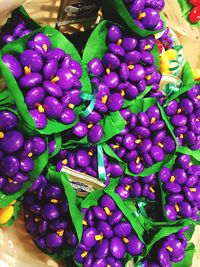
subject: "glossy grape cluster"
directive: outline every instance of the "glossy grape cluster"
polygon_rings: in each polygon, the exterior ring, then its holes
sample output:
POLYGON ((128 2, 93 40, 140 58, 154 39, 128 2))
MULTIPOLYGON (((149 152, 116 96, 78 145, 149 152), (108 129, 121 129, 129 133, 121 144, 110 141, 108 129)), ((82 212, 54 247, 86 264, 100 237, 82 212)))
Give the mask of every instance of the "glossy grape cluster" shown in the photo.
POLYGON ((146 259, 141 262, 141 266, 144 267, 161 267, 159 266, 166 267, 171 267, 173 263, 177 263, 182 261, 185 257, 185 252, 187 245, 187 240, 184 234, 184 232, 188 231, 189 227, 184 227, 176 233, 168 236, 162 239, 157 243, 154 245, 151 251, 148 255, 146 259))
POLYGON ((10 31, 9 29, 8 31, 7 27, 3 27, 1 31, 0 38, 0 45, 1 47, 8 43, 12 42, 17 39, 22 37, 32 32, 32 30, 28 29, 28 28, 25 22, 22 18, 18 18, 15 16, 13 16, 12 19, 13 24, 10 31))
POLYGON ((27 192, 24 197, 23 204, 24 211, 25 225, 27 230, 30 234, 35 243, 44 251, 52 254, 57 252, 63 249, 74 248, 77 244, 77 239, 69 212, 68 202, 65 196, 63 189, 59 186, 51 183, 43 176, 39 176, 32 186, 27 192))
POLYGON ((25 182, 29 179, 30 175, 29 174, 34 168, 34 159, 44 153, 46 149, 46 143, 44 139, 40 137, 34 136, 27 139, 22 132, 17 129, 18 120, 17 116, 13 113, 5 110, 6 111, 0 111, 0 168, 1 172, 0 177, 0 189, 3 193, 8 194, 12 194, 20 190, 25 182))
MULTIPOLYGON (((60 151, 58 157, 57 155, 58 161, 56 165, 56 169, 57 171, 61 171, 62 167, 66 166, 80 172, 96 177, 98 177, 98 167, 97 156, 96 147, 91 147, 87 148, 82 148, 74 150, 62 150, 60 151)), ((104 152, 104 164, 107 177, 114 177, 112 178, 118 177, 123 175, 123 168, 118 164, 112 161, 112 163, 106 154, 104 152)))
POLYGON ((162 30, 164 26, 164 23, 160 16, 160 12, 164 7, 165 3, 164 0, 123 0, 127 7, 134 21, 141 29, 154 30, 162 30))
POLYGON ((120 158, 124 161, 128 163, 128 167, 131 172, 135 174, 141 173, 144 169, 153 165, 154 163, 163 161, 165 157, 165 154, 172 153, 175 151, 175 142, 169 134, 164 121, 161 116, 160 109, 156 106, 150 106, 146 112, 139 112, 137 116, 135 113, 131 113, 128 109, 122 109, 121 114, 127 123, 125 127, 121 133, 110 140, 108 142, 109 145, 118 156, 120 158))
POLYGON ((166 201, 165 209, 166 215, 169 220, 175 220, 179 217, 186 218, 191 218, 198 221, 198 211, 200 207, 200 179, 199 181, 200 173, 200 166, 194 165, 192 164, 191 159, 189 155, 181 154, 176 161, 175 167, 171 170, 167 167, 162 167, 160 174, 160 178, 163 184, 163 188, 167 194, 166 201))
POLYGON ((52 43, 48 36, 42 33, 37 33, 32 39, 27 42, 25 50, 20 55, 16 56, 9 54, 4 54, 2 58, 5 64, 9 67, 19 86, 24 96, 25 103, 26 103, 30 113, 34 120, 38 129, 42 129, 46 127, 47 123, 47 118, 55 119, 67 125, 73 123, 76 118, 76 114, 73 108, 81 104, 82 100, 80 97, 80 89, 82 86, 80 79, 82 75, 82 67, 78 62, 72 59, 70 55, 66 54, 64 50, 60 48, 52 48, 52 43))
POLYGON ((165 109, 166 114, 170 117, 170 121, 174 128, 174 132, 180 146, 188 146, 191 150, 196 150, 200 149, 200 85, 194 85, 191 89, 182 95, 181 96, 180 101, 175 99, 170 102, 165 109))
POLYGON ((124 200, 130 198, 136 198, 134 199, 140 198, 144 198, 151 201, 155 201, 156 197, 156 191, 159 190, 158 183, 156 179, 156 175, 155 174, 151 174, 151 175, 145 177, 141 177, 133 176, 134 177, 127 176, 123 176, 120 181, 119 185, 116 188, 116 193, 124 200))
POLYGON ((126 252, 134 257, 140 255, 142 252, 144 245, 138 238, 134 231, 130 222, 123 220, 123 214, 116 205, 112 198, 106 194, 99 199, 99 204, 88 209, 83 210, 84 214, 84 218, 83 222, 84 228, 81 242, 78 247, 74 257, 77 262, 83 264, 84 267, 93 266, 111 266, 122 267, 122 260, 125 256, 126 252))
POLYGON ((90 76, 96 76, 90 80, 97 84, 98 90, 96 97, 95 110, 103 114, 109 111, 116 111, 122 108, 125 100, 133 100, 145 90, 148 85, 152 87, 152 90, 158 90, 159 84, 161 77, 160 73, 156 71, 155 61, 154 56, 150 53, 154 47, 156 42, 155 37, 152 35, 145 38, 141 38, 134 36, 129 36, 124 34, 118 25, 112 25, 108 28, 107 37, 107 44, 108 50, 101 59, 95 58, 90 61, 88 65, 90 76))

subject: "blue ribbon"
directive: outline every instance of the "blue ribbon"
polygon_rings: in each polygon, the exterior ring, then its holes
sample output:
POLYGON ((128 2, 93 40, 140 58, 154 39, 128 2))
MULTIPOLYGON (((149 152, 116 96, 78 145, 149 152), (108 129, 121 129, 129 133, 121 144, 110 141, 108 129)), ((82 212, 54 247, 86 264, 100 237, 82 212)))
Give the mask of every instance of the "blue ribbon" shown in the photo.
POLYGON ((105 167, 104 162, 104 155, 103 150, 101 145, 97 145, 97 151, 98 167, 98 171, 99 179, 104 183, 106 182, 107 178, 105 167))
POLYGON ((84 100, 90 101, 90 103, 84 111, 82 111, 80 115, 85 118, 93 111, 95 106, 96 100, 96 94, 98 90, 98 89, 97 85, 93 83, 92 86, 94 91, 93 94, 83 93, 80 94, 80 97, 84 100))

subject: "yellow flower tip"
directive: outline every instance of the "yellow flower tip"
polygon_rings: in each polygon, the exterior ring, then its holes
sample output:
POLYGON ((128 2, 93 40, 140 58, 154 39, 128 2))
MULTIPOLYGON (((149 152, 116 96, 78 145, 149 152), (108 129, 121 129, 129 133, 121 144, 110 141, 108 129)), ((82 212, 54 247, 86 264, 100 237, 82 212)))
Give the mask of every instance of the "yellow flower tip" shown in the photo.
POLYGON ((184 135, 182 134, 181 133, 179 137, 182 139, 184 138, 184 135))
POLYGON ((122 39, 120 39, 122 38, 118 39, 117 44, 119 47, 122 43, 122 39))
POLYGON ((8 177, 8 181, 11 185, 13 183, 13 179, 9 178, 8 177))
POLYGON ((149 44, 147 45, 145 45, 144 50, 151 49, 153 47, 149 44))
POLYGON ((14 207, 11 205, 8 206, 3 208, 0 208, 0 225, 2 225, 6 223, 12 218, 14 211, 14 207))
POLYGON ((129 123, 129 121, 125 121, 125 125, 128 125, 129 123))
POLYGON ((198 190, 195 188, 190 188, 188 189, 192 192, 196 192, 198 190))
POLYGON ((75 105, 71 103, 69 103, 68 106, 70 109, 74 109, 75 105))
POLYGON ((59 202, 57 199, 51 199, 50 202, 56 204, 59 202))
POLYGON ((112 213, 108 207, 105 207, 104 210, 109 217, 110 215, 111 217, 112 213))
POLYGON ((200 96, 199 94, 196 98, 199 100, 200 100, 200 96))
POLYGON ((62 160, 62 164, 65 165, 69 164, 68 163, 68 161, 69 160, 66 159, 62 160))
POLYGON ((87 257, 88 253, 89 252, 85 251, 81 254, 82 259, 83 258, 87 257))
POLYGON ((114 150, 115 149, 119 149, 120 148, 119 144, 114 145, 112 146, 114 150))
POLYGON ((108 73, 109 75, 111 71, 108 67, 106 70, 107 75, 108 73))
POLYGON ((179 212, 180 210, 179 206, 178 205, 177 203, 175 206, 176 212, 179 212))
POLYGON ((134 65, 130 64, 132 65, 128 65, 128 69, 130 70, 134 69, 134 65))
POLYGON ((42 47, 44 50, 46 52, 48 48, 46 44, 43 44, 42 47))
POLYGON ((123 90, 121 90, 120 93, 122 96, 125 96, 125 91, 123 90))
POLYGON ((190 161, 188 165, 191 167, 193 165, 192 161, 191 163, 190 161))
POLYGON ((109 173, 108 172, 107 177, 110 177, 111 174, 109 173))
POLYGON ((193 71, 194 79, 196 80, 200 80, 200 68, 198 68, 193 71))
POLYGON ((139 158, 141 157, 137 157, 136 160, 136 164, 139 164, 141 159, 139 158))
POLYGON ((150 124, 152 124, 156 122, 156 118, 154 117, 152 117, 150 121, 150 124))
POLYGON ((124 241, 123 242, 127 244, 128 242, 129 244, 129 239, 125 237, 121 239, 124 241))
POLYGON ((199 122, 200 120, 200 118, 196 118, 196 122, 199 122))
POLYGON ((173 183, 175 180, 176 179, 175 176, 172 175, 170 178, 170 182, 173 183))
POLYGON ((95 240, 97 241, 101 241, 103 238, 103 234, 102 233, 100 234, 95 236, 95 240))
POLYGON ((105 94, 102 98, 102 103, 106 104, 105 103, 107 102, 108 98, 107 94, 106 96, 105 94))
POLYGON ((16 202, 16 200, 14 200, 8 205, 13 206, 16 202))
POLYGON ((130 190, 131 186, 132 185, 126 185, 125 190, 128 191, 130 190))
POLYGON ((143 141, 140 139, 139 139, 135 140, 136 145, 137 144, 139 144, 143 141))
POLYGON ((34 222, 40 222, 40 218, 38 217, 37 216, 34 220, 36 221, 34 222))
POLYGON ((82 222, 82 225, 87 226, 89 225, 87 223, 84 219, 82 222))
POLYGON ((5 136, 3 132, 0 132, 0 139, 3 139, 4 137, 5 136))
POLYGON ((146 13, 145 12, 141 12, 138 17, 137 19, 139 20, 143 19, 146 15, 146 13))
POLYGON ((183 109, 179 108, 178 107, 177 114, 179 114, 183 111, 181 110, 183 109))
POLYGON ((38 106, 38 110, 40 113, 44 113, 45 111, 42 105, 41 104, 38 106))
POLYGON ((155 191, 150 185, 149 190, 153 193, 155 193, 155 191))
POLYGON ((89 151, 88 154, 89 156, 93 156, 93 151, 89 151))
POLYGON ((160 141, 158 144, 159 147, 164 148, 164 146, 160 141))
POLYGON ((146 75, 145 78, 146 80, 150 80, 152 76, 150 75, 146 75))
POLYGON ((89 129, 93 127, 93 123, 89 123, 87 127, 89 128, 89 129))
POLYGON ((55 77, 51 79, 51 82, 55 83, 59 81, 60 78, 57 76, 55 76, 55 77))
POLYGON ((173 249, 169 246, 167 246, 166 249, 171 252, 173 252, 173 249))
POLYGON ((71 69, 71 71, 74 75, 76 72, 76 70, 75 69, 71 69))
POLYGON ((108 263, 106 267, 113 267, 110 265, 108 263))
POLYGON ((30 158, 34 155, 32 154, 34 153, 30 152, 29 153, 27 156, 30 158))
POLYGON ((60 230, 56 230, 58 231, 56 232, 59 237, 62 237, 64 233, 64 229, 58 229, 60 230))
POLYGON ((24 69, 24 73, 26 74, 30 74, 31 72, 31 67, 25 66, 24 69))

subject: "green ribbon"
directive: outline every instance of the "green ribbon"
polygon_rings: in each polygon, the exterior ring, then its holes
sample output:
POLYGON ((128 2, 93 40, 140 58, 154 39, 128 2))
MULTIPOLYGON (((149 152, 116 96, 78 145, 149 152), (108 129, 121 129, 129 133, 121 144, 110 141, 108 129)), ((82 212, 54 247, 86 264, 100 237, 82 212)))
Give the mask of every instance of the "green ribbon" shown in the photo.
POLYGON ((85 118, 93 111, 95 106, 96 100, 96 94, 98 90, 98 89, 97 85, 93 83, 92 86, 94 91, 93 94, 83 93, 80 94, 80 97, 84 100, 90 101, 90 103, 87 108, 83 111, 82 111, 80 115, 85 118))
POLYGON ((174 48, 177 52, 177 56, 175 60, 171 60, 170 63, 170 64, 173 63, 176 65, 174 66, 169 68, 170 71, 175 71, 174 74, 176 77, 179 73, 181 68, 184 61, 184 59, 183 55, 182 55, 178 53, 183 47, 182 45, 175 45, 174 47, 173 45, 173 50, 174 48))
POLYGON ((98 167, 98 171, 99 179, 104 183, 105 183, 107 179, 105 167, 104 162, 104 155, 103 150, 101 145, 97 145, 97 151, 98 167))
POLYGON ((172 94, 179 91, 181 86, 182 85, 178 85, 169 83, 165 85, 164 84, 163 90, 166 96, 168 97, 172 94))
POLYGON ((142 201, 138 203, 138 205, 140 212, 144 217, 148 217, 146 211, 144 207, 146 206, 146 202, 142 202, 142 201))

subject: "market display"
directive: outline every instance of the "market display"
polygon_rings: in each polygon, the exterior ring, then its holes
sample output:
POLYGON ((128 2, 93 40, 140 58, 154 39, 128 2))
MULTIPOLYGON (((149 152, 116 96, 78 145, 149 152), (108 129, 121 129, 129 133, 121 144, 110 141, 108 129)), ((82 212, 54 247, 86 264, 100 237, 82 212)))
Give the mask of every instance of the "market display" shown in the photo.
MULTIPOLYGON (((11 17, 10 31, 3 30, 0 36, 1 48, 0 70, 8 88, 0 93, 0 225, 7 226, 12 225, 18 216, 21 206, 24 217, 25 227, 37 247, 54 259, 67 261, 70 256, 74 266, 93 267, 122 267, 131 262, 137 267, 150 267, 169 266, 191 267, 194 246, 190 241, 195 227, 199 222, 200 198, 200 86, 189 65, 184 59, 182 48, 177 42, 163 19, 162 10, 165 4, 163 0, 113 0, 113 12, 110 16, 110 21, 104 19, 96 26, 80 56, 76 48, 61 33, 50 27, 39 28, 27 15, 24 10, 18 9, 19 18, 11 17)), ((103 1, 103 16, 108 17, 105 10, 110 8, 110 3, 103 1)), ((194 6, 198 9, 198 1, 190 1, 194 6)))

